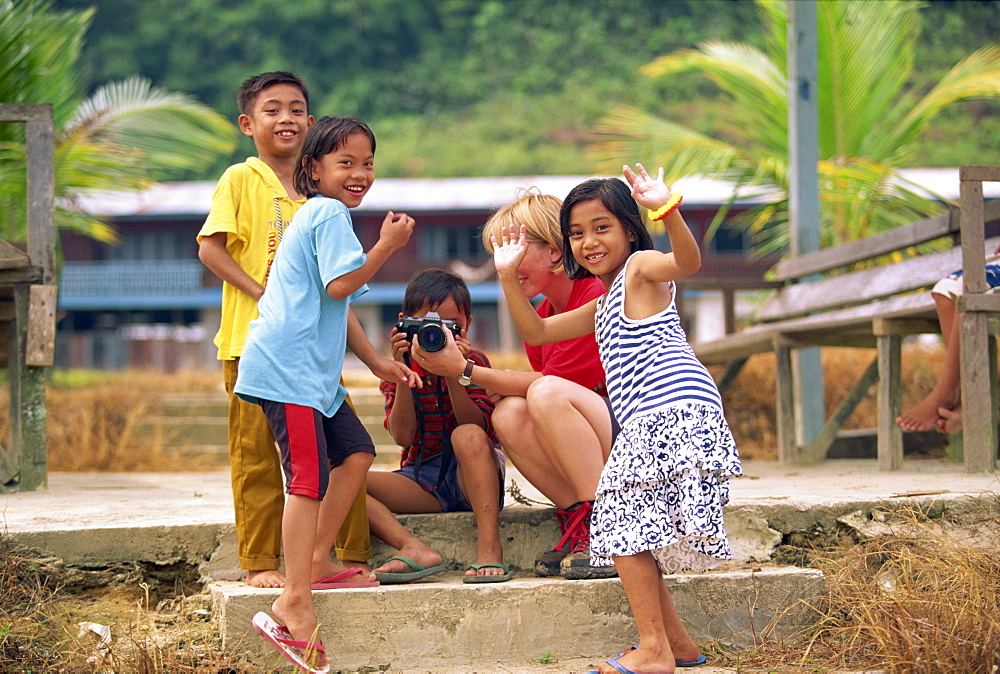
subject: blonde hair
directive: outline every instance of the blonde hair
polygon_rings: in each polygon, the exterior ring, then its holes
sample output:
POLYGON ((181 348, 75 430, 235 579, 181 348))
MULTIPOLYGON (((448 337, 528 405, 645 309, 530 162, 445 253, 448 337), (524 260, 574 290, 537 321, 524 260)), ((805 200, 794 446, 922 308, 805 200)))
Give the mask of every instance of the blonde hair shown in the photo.
MULTIPOLYGON (((525 225, 528 243, 543 243, 554 247, 560 251, 564 250, 560 225, 560 210, 563 202, 555 196, 544 194, 535 186, 528 189, 519 189, 517 198, 512 202, 498 209, 486 222, 482 231, 482 241, 486 251, 493 255, 492 236, 500 240, 502 226, 525 225)), ((561 261, 553 267, 553 273, 563 273, 563 265, 561 261)))

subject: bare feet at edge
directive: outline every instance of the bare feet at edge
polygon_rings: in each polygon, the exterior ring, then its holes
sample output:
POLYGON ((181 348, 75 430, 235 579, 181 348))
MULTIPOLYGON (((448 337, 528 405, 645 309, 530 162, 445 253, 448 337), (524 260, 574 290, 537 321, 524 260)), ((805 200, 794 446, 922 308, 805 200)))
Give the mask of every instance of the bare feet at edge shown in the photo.
POLYGON ((246 581, 247 585, 260 588, 280 588, 284 587, 285 579, 284 575, 275 568, 270 570, 252 570, 248 571, 246 581))
POLYGON ((939 418, 937 424, 937 430, 942 433, 952 434, 960 432, 963 427, 962 411, 960 406, 952 410, 943 407, 938 409, 939 418))
POLYGON ((953 401, 944 401, 931 394, 916 405, 902 413, 895 421, 902 429, 910 431, 927 431, 936 428, 940 418, 939 410, 945 404, 953 401))
MULTIPOLYGON (((284 625, 294 640, 310 643, 322 643, 318 631, 318 625, 311 605, 307 605, 305 600, 299 600, 284 593, 272 603, 272 610, 279 623, 284 625)), ((307 649, 299 649, 305 663, 311 664, 313 669, 320 669, 324 664, 328 664, 331 660, 325 654, 307 649)))
MULTIPOLYGON (((418 542, 407 545, 397 551, 395 556, 407 558, 426 568, 441 564, 442 558, 436 551, 418 542)), ((403 562, 398 560, 391 560, 373 570, 377 573, 408 573, 414 570, 403 562)))
POLYGON ((376 580, 370 568, 367 564, 356 562, 339 563, 329 559, 317 561, 315 558, 312 563, 311 580, 314 583, 322 581, 341 573, 350 568, 358 568, 363 572, 343 579, 350 582, 367 582, 376 580))
MULTIPOLYGON (((490 543, 481 545, 477 543, 477 552, 476 565, 493 564, 501 564, 503 561, 503 550, 498 540, 494 543, 490 543)), ((477 570, 470 567, 466 571, 464 575, 468 576, 483 575, 503 575, 504 571, 498 567, 488 567, 477 570)))
MULTIPOLYGON (((618 660, 619 664, 634 672, 645 672, 670 673, 675 671, 676 664, 674 655, 668 650, 653 654, 650 649, 645 649, 639 648, 626 651, 618 660)), ((617 674, 617 670, 606 662, 602 662, 597 670, 603 674, 617 674)))

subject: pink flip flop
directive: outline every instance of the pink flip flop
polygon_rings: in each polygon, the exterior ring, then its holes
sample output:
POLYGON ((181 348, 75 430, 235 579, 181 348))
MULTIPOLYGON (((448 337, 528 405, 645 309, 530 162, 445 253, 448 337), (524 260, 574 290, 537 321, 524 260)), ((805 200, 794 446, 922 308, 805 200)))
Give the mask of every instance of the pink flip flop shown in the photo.
POLYGON ((379 581, 347 581, 346 579, 363 574, 362 570, 355 568, 349 568, 341 572, 323 580, 311 584, 311 590, 319 590, 343 588, 353 588, 376 587, 379 585, 379 581))
POLYGON ((325 657, 325 649, 321 642, 316 643, 294 640, 286 627, 279 624, 265 612, 257 612, 252 621, 253 628, 268 641, 290 662, 308 674, 325 674, 329 672, 329 663, 325 663, 321 668, 314 668, 305 661, 304 654, 311 650, 325 657))

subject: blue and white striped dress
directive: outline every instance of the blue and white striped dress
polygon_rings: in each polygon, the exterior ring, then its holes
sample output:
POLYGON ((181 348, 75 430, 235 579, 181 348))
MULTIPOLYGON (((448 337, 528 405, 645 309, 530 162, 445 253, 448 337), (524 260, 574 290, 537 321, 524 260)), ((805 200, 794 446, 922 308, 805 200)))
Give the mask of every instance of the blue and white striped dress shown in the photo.
POLYGON ((598 308, 595 320, 596 334, 613 410, 621 429, 601 476, 591 522, 591 553, 593 565, 612 565, 612 557, 651 551, 662 573, 707 570, 732 557, 723 523, 723 507, 729 500, 728 478, 743 474, 731 431, 723 415, 721 396, 710 374, 696 358, 686 338, 673 300, 662 312, 640 320, 631 320, 624 315, 626 263, 598 308))

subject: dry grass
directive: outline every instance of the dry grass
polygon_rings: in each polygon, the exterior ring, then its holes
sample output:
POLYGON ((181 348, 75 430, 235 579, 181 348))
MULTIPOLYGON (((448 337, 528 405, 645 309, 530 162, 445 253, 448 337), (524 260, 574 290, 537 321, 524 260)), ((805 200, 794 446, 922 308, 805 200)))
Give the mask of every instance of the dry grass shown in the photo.
POLYGON ((64 567, 59 559, 32 559, 27 551, 15 548, 7 538, 0 537, 0 583, 5 597, 0 606, 0 671, 123 672, 167 672, 252 671, 254 667, 236 654, 223 654, 218 629, 211 621, 208 595, 191 594, 200 588, 174 579, 164 581, 165 571, 153 572, 138 566, 86 571, 64 567), (107 628, 107 637, 103 642, 97 631, 107 628))
POLYGON ((950 672, 991 673, 1000 665, 1000 571, 1000 502, 990 510, 970 515, 980 521, 970 525, 989 531, 988 540, 969 541, 945 520, 929 520, 926 513, 905 509, 890 514, 884 532, 862 541, 827 549, 815 564, 826 573, 828 592, 813 606, 818 622, 788 639, 761 642, 745 652, 722 649, 714 664, 744 669, 775 671, 881 670, 912 673, 950 672))
MULTIPOLYGON (((169 428, 149 420, 159 415, 164 396, 175 393, 222 393, 221 373, 217 371, 164 374, 140 371, 100 372, 54 372, 48 392, 49 469, 55 471, 128 471, 219 470, 228 466, 225 454, 180 453, 168 450, 173 440, 169 428)), ((775 459, 777 446, 774 407, 774 357, 766 354, 752 357, 724 398, 727 415, 743 459, 775 459)), ((824 379, 829 414, 854 383, 857 376, 875 356, 871 349, 825 349, 823 353, 824 379)), ((905 345, 903 363, 904 408, 917 402, 931 390, 943 359, 942 348, 926 348, 915 342, 905 345)), ((873 390, 847 422, 846 428, 872 428, 877 424, 873 390)), ((528 369, 523 353, 491 356, 493 366, 499 369, 528 369)), ((350 390, 377 386, 377 380, 366 372, 345 372, 345 382, 350 390)), ((0 393, 0 437, 7 437, 6 390, 0 393)))
MULTIPOLYGON (((725 412, 743 459, 776 460, 777 434, 775 419, 775 363, 773 354, 760 354, 750 358, 731 387, 724 395, 725 412)), ((822 352, 826 414, 831 415, 839 403, 856 382, 858 377, 876 356, 872 349, 825 348, 822 352)), ((902 382, 903 393, 902 404, 904 410, 917 403, 931 391, 942 366, 944 357, 943 347, 935 346, 927 347, 915 341, 904 344, 902 382)), ((846 429, 874 428, 878 425, 874 386, 868 396, 862 400, 845 425, 846 429)))

